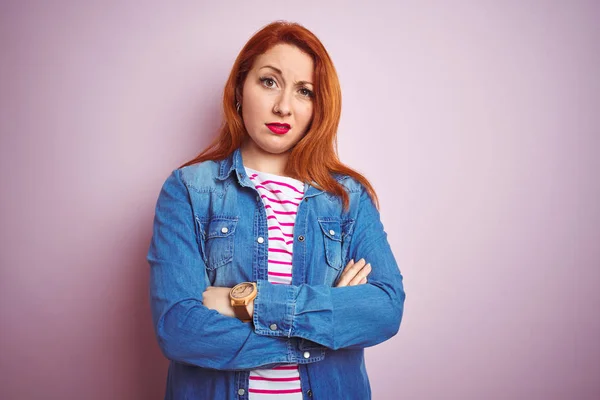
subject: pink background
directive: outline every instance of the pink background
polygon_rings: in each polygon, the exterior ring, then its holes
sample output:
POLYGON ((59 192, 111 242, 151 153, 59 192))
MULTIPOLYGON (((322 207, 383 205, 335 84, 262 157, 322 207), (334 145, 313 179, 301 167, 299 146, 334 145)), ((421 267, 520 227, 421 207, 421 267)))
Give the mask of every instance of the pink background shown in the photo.
POLYGON ((156 344, 151 324, 147 291, 148 267, 145 260, 155 203, 161 185, 171 170, 200 152, 218 127, 221 90, 236 55, 251 34, 275 18, 299 21, 320 36, 337 66, 345 98, 338 145, 343 160, 370 177, 381 198, 383 220, 405 279, 407 302, 400 334, 366 352, 375 399, 600 399, 600 173, 600 4, 594 1, 522 1, 384 2, 350 6, 345 1, 297 1, 294 6, 275 1, 199 2, 68 1, 36 2, 1 1, 0 130, 1 209, 0 254, 0 399, 162 399, 167 365, 156 344))

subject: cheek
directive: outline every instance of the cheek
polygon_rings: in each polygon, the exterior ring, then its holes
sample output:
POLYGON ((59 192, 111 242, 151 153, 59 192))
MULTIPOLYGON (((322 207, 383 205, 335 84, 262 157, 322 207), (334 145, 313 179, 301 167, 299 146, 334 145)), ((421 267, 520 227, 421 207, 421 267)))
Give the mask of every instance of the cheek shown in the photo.
POLYGON ((298 116, 298 122, 299 122, 305 126, 309 124, 312 119, 313 115, 314 108, 312 103, 311 103, 307 105, 303 105, 300 109, 299 107, 298 116))
POLYGON ((266 99, 262 96, 255 92, 251 91, 244 96, 243 110, 244 120, 249 124, 260 123, 264 117, 265 111, 269 108, 266 99))

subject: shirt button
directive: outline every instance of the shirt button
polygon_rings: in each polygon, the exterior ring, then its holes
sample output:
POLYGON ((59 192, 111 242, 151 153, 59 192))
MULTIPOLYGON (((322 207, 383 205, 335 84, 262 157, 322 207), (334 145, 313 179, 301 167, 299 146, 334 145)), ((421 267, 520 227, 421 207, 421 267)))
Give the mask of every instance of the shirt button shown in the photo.
POLYGON ((303 355, 306 359, 310 358, 310 354, 307 350, 306 353, 305 351, 303 355))
POLYGON ((242 388, 241 387, 238 391, 238 395, 243 396, 245 394, 245 390, 242 388))
POLYGON ((276 328, 278 328, 276 324, 271 324, 270 327, 271 330, 274 331, 278 329, 276 328))
POLYGON ((329 231, 330 235, 333 235, 331 236, 335 235, 335 231, 334 230, 331 230, 329 231))
POLYGON ((301 243, 302 242, 305 240, 304 236, 300 235, 299 237, 298 235, 298 239, 301 243))
POLYGON ((221 232, 225 234, 226 233, 228 232, 228 228, 227 227, 223 227, 221 230, 221 232))
POLYGON ((308 397, 312 397, 312 394, 313 396, 312 390, 308 389, 306 393, 308 397))
POLYGON ((264 243, 264 238, 262 237, 258 237, 257 240, 257 242, 261 244, 264 243))

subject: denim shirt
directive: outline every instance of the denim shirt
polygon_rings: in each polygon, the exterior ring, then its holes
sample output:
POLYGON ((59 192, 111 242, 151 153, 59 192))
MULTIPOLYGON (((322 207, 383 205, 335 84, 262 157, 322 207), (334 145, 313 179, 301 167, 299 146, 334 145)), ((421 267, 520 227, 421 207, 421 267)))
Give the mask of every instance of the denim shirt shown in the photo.
POLYGON ((399 330, 405 297, 401 275, 376 208, 363 186, 349 176, 335 176, 350 195, 349 210, 344 210, 340 198, 306 183, 303 198, 298 208, 294 229, 292 285, 269 284, 267 273, 268 226, 263 201, 245 172, 240 152, 239 148, 228 158, 221 161, 207 161, 175 170, 165 181, 156 204, 153 233, 147 258, 150 265, 150 297, 154 327, 159 346, 170 361, 165 399, 247 399, 249 370, 298 363, 304 399, 371 399, 371 392, 364 359, 364 348, 378 344, 394 336, 399 330), (245 323, 207 308, 202 304, 202 295, 208 286, 231 287, 243 281, 256 282, 258 290, 252 322, 245 323), (349 287, 334 287, 347 261, 364 258, 372 267, 367 283, 349 287))

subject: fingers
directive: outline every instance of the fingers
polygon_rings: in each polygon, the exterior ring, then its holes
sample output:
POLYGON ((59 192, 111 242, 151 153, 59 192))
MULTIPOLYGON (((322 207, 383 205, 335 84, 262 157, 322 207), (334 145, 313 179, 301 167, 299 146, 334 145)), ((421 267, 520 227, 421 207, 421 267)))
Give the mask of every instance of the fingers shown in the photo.
POLYGON ((371 272, 371 266, 363 259, 361 259, 355 263, 353 259, 347 264, 338 281, 336 287, 352 286, 360 284, 366 283, 366 279, 367 275, 371 272))
POLYGON ((371 271, 371 266, 370 264, 366 264, 356 275, 349 283, 348 286, 353 286, 361 284, 361 283, 368 275, 371 271))
POLYGON ((337 287, 342 287, 347 286, 347 285, 354 276, 359 269, 359 263, 363 262, 363 260, 362 259, 355 263, 353 259, 348 262, 348 263, 344 269, 340 277, 336 286, 337 287), (352 274, 352 268, 354 268, 354 274, 352 274))

